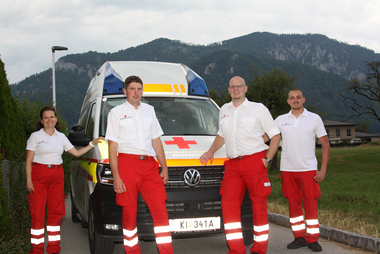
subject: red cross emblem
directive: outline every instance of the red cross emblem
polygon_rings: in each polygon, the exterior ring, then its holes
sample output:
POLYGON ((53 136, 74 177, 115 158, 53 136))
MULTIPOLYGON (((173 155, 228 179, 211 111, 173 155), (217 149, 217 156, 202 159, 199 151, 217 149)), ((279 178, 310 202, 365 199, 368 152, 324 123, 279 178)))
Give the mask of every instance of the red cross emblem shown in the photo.
POLYGON ((181 137, 173 137, 173 140, 175 141, 164 141, 166 145, 177 145, 179 149, 190 149, 190 144, 195 145, 197 144, 196 141, 186 141, 181 137))

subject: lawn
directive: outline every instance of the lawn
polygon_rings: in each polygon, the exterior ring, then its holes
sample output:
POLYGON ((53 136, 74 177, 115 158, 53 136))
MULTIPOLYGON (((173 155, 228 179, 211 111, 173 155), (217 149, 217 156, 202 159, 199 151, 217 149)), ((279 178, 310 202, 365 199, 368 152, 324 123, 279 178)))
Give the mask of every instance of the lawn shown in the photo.
MULTIPOLYGON (((322 192, 322 196, 319 200, 319 223, 326 225, 360 234, 367 235, 380 238, 380 224, 380 146, 361 146, 353 148, 331 148, 330 159, 325 179, 320 184, 322 192)), ((268 211, 288 215, 287 199, 283 198, 281 190, 280 171, 273 171, 269 170, 269 177, 272 184, 272 193, 268 200, 268 211)), ((317 150, 317 157, 320 164, 321 158, 321 149, 317 150)), ((280 151, 278 155, 280 159, 280 151)))

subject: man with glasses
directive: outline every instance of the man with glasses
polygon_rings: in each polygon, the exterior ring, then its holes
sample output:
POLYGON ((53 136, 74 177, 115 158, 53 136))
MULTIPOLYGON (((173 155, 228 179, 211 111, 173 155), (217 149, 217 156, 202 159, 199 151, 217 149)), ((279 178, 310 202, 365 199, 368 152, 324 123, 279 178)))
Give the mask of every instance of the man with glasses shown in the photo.
POLYGON ((200 157, 201 164, 206 164, 210 160, 212 164, 214 153, 218 150, 225 144, 228 160, 224 162, 225 167, 225 171, 220 192, 222 198, 221 203, 226 237, 229 248, 229 254, 246 254, 246 249, 243 238, 241 222, 241 212, 240 208, 247 187, 251 201, 253 214, 253 223, 254 243, 249 253, 261 254, 266 252, 268 245, 268 239, 269 227, 267 213, 267 198, 270 194, 271 188, 268 176, 268 166, 271 162, 278 148, 280 140, 279 130, 276 126, 272 117, 269 111, 263 104, 249 101, 245 96, 248 89, 243 78, 236 76, 230 80, 228 91, 233 101, 222 106, 219 116, 219 130, 212 145, 209 150, 200 157), (264 143, 263 136, 266 132, 271 140, 269 147, 264 143))

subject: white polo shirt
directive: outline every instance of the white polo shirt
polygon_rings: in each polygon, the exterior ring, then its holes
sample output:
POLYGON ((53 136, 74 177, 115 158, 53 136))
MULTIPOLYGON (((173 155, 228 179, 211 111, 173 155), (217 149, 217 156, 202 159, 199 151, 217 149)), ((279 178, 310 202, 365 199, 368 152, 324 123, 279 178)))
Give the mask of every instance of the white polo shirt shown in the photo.
POLYGON ((318 163, 315 155, 316 139, 327 135, 322 119, 316 114, 308 111, 304 109, 303 113, 297 118, 290 112, 276 118, 275 122, 281 132, 282 140, 282 146, 280 170, 290 172, 303 172, 307 171, 318 170, 318 163))
POLYGON ((268 149, 268 145, 264 144, 263 137, 264 133, 267 133, 270 138, 280 133, 279 129, 277 128, 269 111, 263 104, 249 101, 247 99, 237 108, 233 106, 232 102, 226 104, 222 106, 219 116, 219 126, 218 135, 224 138, 224 140, 226 147, 227 157, 231 158, 235 158, 239 156, 250 155, 268 149))
POLYGON ((157 156, 152 146, 152 140, 163 135, 163 132, 155 114, 154 108, 150 105, 141 102, 137 109, 127 101, 124 103, 115 107, 109 112, 105 139, 113 141, 118 143, 118 152, 131 154, 142 155, 157 156))
POLYGON ((33 162, 44 164, 52 164, 57 165, 62 164, 63 160, 62 159, 62 154, 65 150, 66 152, 74 147, 63 133, 59 132, 55 130, 54 134, 51 136, 46 133, 42 127, 39 131, 33 132, 27 141, 27 145, 26 150, 30 150, 35 152, 34 159, 33 157, 33 162))

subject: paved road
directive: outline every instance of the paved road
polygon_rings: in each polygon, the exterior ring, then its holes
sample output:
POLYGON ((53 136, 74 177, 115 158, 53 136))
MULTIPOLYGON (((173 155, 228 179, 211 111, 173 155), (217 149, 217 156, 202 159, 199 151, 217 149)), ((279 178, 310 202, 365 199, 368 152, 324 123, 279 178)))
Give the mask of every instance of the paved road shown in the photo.
MULTIPOLYGON (((61 229, 61 240, 62 254, 85 254, 90 253, 88 245, 87 229, 81 227, 81 223, 73 223, 71 219, 71 205, 70 198, 67 198, 65 203, 66 205, 66 214, 63 221, 61 229)), ((174 252, 180 254, 217 254, 228 253, 228 248, 226 244, 224 235, 219 235, 207 237, 197 238, 173 239, 173 244, 174 252)), ((298 254, 313 253, 306 247, 295 250, 287 250, 286 245, 293 240, 293 238, 290 229, 274 224, 270 224, 268 254, 280 254, 285 253, 298 254)), ((320 239, 320 243, 323 248, 323 253, 330 254, 349 254, 370 253, 354 249, 350 249, 346 246, 334 242, 330 242, 324 239, 320 239)), ((141 251, 144 254, 157 254, 158 252, 155 245, 155 242, 144 242, 140 241, 141 251)), ((114 254, 122 254, 124 253, 122 244, 115 244, 114 254)), ((247 253, 249 253, 249 247, 247 246, 247 253)))

